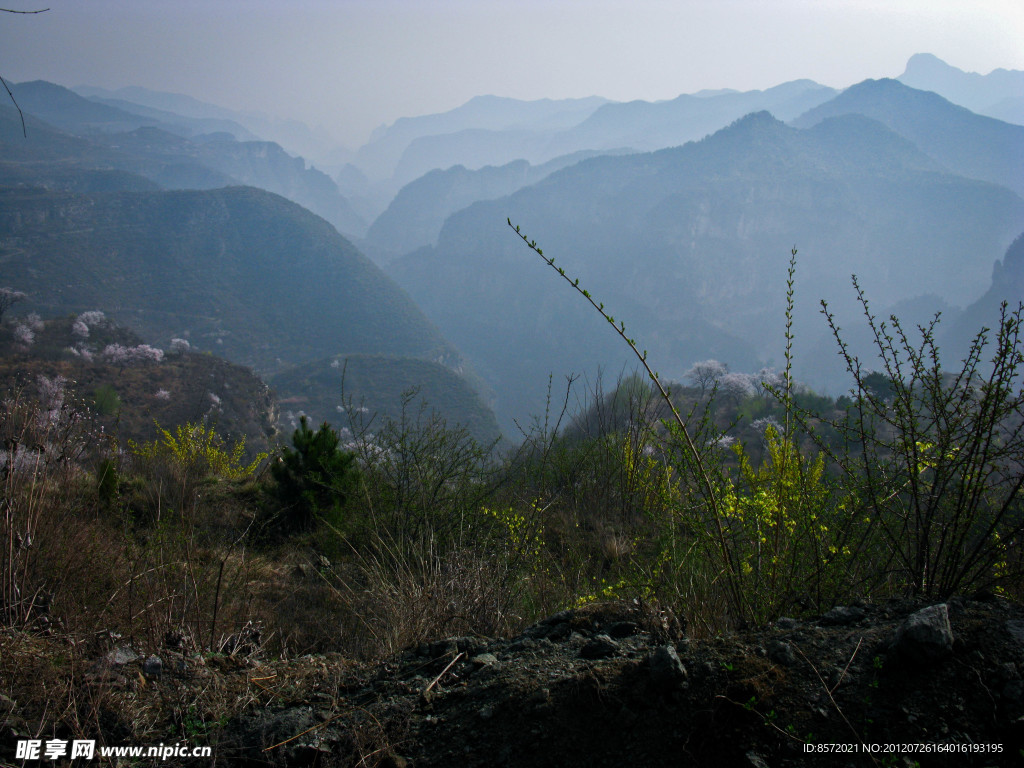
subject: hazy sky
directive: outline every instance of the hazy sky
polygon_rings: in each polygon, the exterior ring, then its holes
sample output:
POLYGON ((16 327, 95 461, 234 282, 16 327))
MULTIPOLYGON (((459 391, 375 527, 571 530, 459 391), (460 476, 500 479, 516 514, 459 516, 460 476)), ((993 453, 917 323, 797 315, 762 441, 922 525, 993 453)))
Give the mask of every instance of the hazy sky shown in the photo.
POLYGON ((84 84, 113 88, 131 85, 182 93, 235 109, 258 110, 324 127, 353 148, 364 142, 371 129, 400 117, 449 110, 476 95, 487 93, 529 99, 598 95, 617 100, 664 99, 706 88, 760 89, 804 76, 840 88, 870 77, 899 76, 912 53, 929 52, 962 69, 986 73, 997 67, 1024 70, 1024 0, 449 0, 41 0, 6 0, 1 6, 20 9, 51 8, 47 13, 29 16, 0 13, 0 75, 15 82, 41 78, 69 86, 84 84))

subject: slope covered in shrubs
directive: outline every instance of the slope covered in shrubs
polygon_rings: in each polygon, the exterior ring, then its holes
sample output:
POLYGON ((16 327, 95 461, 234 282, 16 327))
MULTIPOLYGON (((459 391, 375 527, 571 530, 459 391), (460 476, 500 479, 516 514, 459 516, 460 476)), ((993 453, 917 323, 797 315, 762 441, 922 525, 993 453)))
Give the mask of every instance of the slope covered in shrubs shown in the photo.
MULTIPOLYGON (((783 371, 740 374, 706 360, 664 395, 643 376, 627 377, 608 392, 570 382, 514 450, 498 455, 427 408, 368 422, 346 434, 302 422, 283 453, 247 462, 211 422, 189 420, 145 440, 116 445, 99 439, 98 416, 36 390, 10 390, 0 410, 5 511, 0 532, 0 589, 6 658, 58 658, 52 648, 73 649, 51 663, 49 693, 41 694, 11 667, 2 678, 8 741, 27 733, 77 734, 110 742, 180 739, 216 746, 224 763, 274 735, 276 745, 315 727, 320 741, 299 741, 295 758, 354 765, 416 754, 424 764, 443 764, 451 750, 428 732, 448 717, 465 717, 460 689, 481 698, 473 709, 495 750, 516 742, 494 719, 503 701, 554 717, 575 733, 601 722, 616 760, 645 745, 654 751, 692 742, 658 731, 641 742, 616 739, 616 712, 642 713, 651 696, 664 696, 672 712, 710 711, 740 734, 756 729, 758 740, 730 741, 727 749, 799 764, 805 744, 838 737, 855 713, 857 735, 895 738, 870 722, 896 711, 905 691, 922 740, 991 739, 1019 750, 1012 724, 1021 703, 1017 674, 1019 610, 1007 604, 1024 596, 1024 394, 1021 390, 1021 310, 1004 309, 997 330, 978 337, 958 370, 941 367, 935 325, 907 333, 895 319, 883 329, 865 304, 883 369, 874 373, 846 355, 853 388, 837 401, 808 392, 783 371), (898 629, 919 607, 942 613, 954 624, 937 657, 922 651, 935 677, 908 675, 898 629), (993 717, 951 731, 957 696, 973 701, 992 686, 993 717), (953 698, 938 695, 956 661, 975 664, 984 683, 958 683, 953 698), (610 602, 647 619, 599 618, 599 606, 610 602), (384 660, 375 673, 345 659, 384 660), (1000 664, 971 662, 971 648, 1000 664), (966 603, 958 594, 984 599, 992 608, 966 603), (207 681, 200 698, 189 679, 207 681), (287 663, 308 652, 331 655, 287 663)), ((58 345, 65 356, 97 355, 129 376, 167 364, 171 356, 126 337, 103 339, 100 318, 80 315, 52 325, 29 317, 7 321, 9 357, 58 345), (72 334, 97 344, 65 351, 72 334)), ((465 736, 454 723, 443 729, 446 744, 465 736)), ((547 755, 563 763, 560 741, 547 755)), ((703 741, 698 753, 728 745, 703 741)))

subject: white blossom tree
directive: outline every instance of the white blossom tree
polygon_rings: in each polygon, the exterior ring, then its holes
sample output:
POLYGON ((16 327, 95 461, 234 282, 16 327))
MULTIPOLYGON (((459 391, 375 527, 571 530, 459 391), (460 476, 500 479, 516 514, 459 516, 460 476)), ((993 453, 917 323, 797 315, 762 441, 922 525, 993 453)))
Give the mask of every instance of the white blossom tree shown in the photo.
POLYGON ((190 351, 191 347, 190 343, 188 340, 181 338, 172 338, 170 343, 169 350, 171 353, 178 354, 184 354, 190 351))
POLYGON ((26 350, 35 342, 35 332, 26 324, 20 323, 15 328, 13 332, 14 339, 26 350))
POLYGON ((722 376, 718 383, 718 392, 721 396, 734 398, 738 402, 746 398, 754 395, 756 391, 754 381, 755 377, 750 374, 734 372, 730 372, 722 376))
POLYGON ((123 366, 138 362, 161 362, 165 356, 163 350, 144 344, 133 347, 129 347, 119 344, 110 344, 105 347, 102 353, 102 357, 109 362, 123 366))
POLYGON ((709 388, 713 389, 728 372, 728 365, 717 360, 709 359, 695 363, 684 373, 683 378, 694 385, 700 387, 702 396, 709 388))

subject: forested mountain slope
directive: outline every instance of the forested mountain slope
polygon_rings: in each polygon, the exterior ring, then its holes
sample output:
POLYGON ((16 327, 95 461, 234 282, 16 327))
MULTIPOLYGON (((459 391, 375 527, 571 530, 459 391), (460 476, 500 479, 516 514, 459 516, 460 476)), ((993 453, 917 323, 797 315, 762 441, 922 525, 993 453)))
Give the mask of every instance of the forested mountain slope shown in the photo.
POLYGON ((457 355, 411 300, 325 221, 281 197, 256 189, 238 187, 203 191, 86 193, 74 194, 33 189, 0 189, 0 263, 6 282, 31 295, 34 307, 56 314, 105 307, 111 316, 134 327, 148 340, 163 344, 176 336, 264 372, 337 353, 371 353, 454 361, 457 355))

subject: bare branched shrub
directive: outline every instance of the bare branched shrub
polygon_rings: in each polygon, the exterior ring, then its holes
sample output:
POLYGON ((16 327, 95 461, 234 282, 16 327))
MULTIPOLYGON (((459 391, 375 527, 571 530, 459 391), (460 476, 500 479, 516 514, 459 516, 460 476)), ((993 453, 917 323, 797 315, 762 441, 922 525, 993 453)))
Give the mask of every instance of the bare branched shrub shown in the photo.
POLYGON ((83 411, 66 401, 62 381, 53 381, 40 377, 42 381, 9 394, 0 403, 0 487, 3 495, 0 501, 0 622, 10 626, 24 626, 38 621, 47 622, 52 600, 73 577, 76 566, 81 566, 88 536, 80 490, 86 482, 79 465, 93 439, 91 425, 83 411))
POLYGON ((616 581, 602 579, 599 597, 612 597, 646 588, 674 586, 679 595, 721 594, 726 623, 763 622, 789 610, 819 611, 838 600, 906 591, 942 598, 958 591, 990 587, 1019 592, 1022 574, 1018 567, 1024 532, 1024 389, 1020 389, 1024 358, 1020 342, 1023 305, 1014 312, 1003 310, 989 366, 983 365, 989 331, 979 333, 959 369, 942 368, 933 323, 921 329, 921 342, 916 345, 894 317, 891 326, 876 321, 857 287, 885 372, 890 399, 880 397, 877 382, 848 351, 831 316, 825 311, 855 384, 849 419, 830 422, 816 413, 822 399, 799 389, 792 379, 795 248, 788 270, 784 374, 754 377, 693 369, 687 374, 704 391, 716 381, 712 394, 739 411, 760 389, 777 397, 784 411, 778 425, 766 423, 756 465, 744 445, 713 428, 720 415, 710 402, 699 425, 682 417, 666 387, 620 321, 515 226, 516 234, 606 320, 635 354, 667 409, 660 428, 652 424, 640 443, 619 432, 614 438, 622 452, 607 465, 619 468, 615 486, 631 504, 644 495, 663 500, 651 508, 669 513, 645 531, 645 544, 616 581), (845 452, 822 438, 824 430, 845 441, 845 452), (686 588, 687 581, 708 580, 697 589, 686 588), (654 455, 644 453, 656 441, 654 455))
POLYGON ((825 305, 824 309, 855 386, 848 420, 840 425, 850 450, 838 460, 844 473, 864 503, 857 511, 859 540, 878 539, 879 546, 876 578, 896 583, 899 589, 934 597, 984 588, 1018 588, 1024 573, 1020 568, 1020 551, 1024 537, 1024 394, 1021 383, 1024 354, 1021 341, 1022 305, 1012 311, 1003 303, 998 329, 978 332, 958 369, 944 369, 936 339, 938 316, 919 330, 919 343, 895 316, 886 323, 872 315, 866 297, 853 280, 885 372, 884 393, 876 384, 876 379, 848 349, 825 305))

